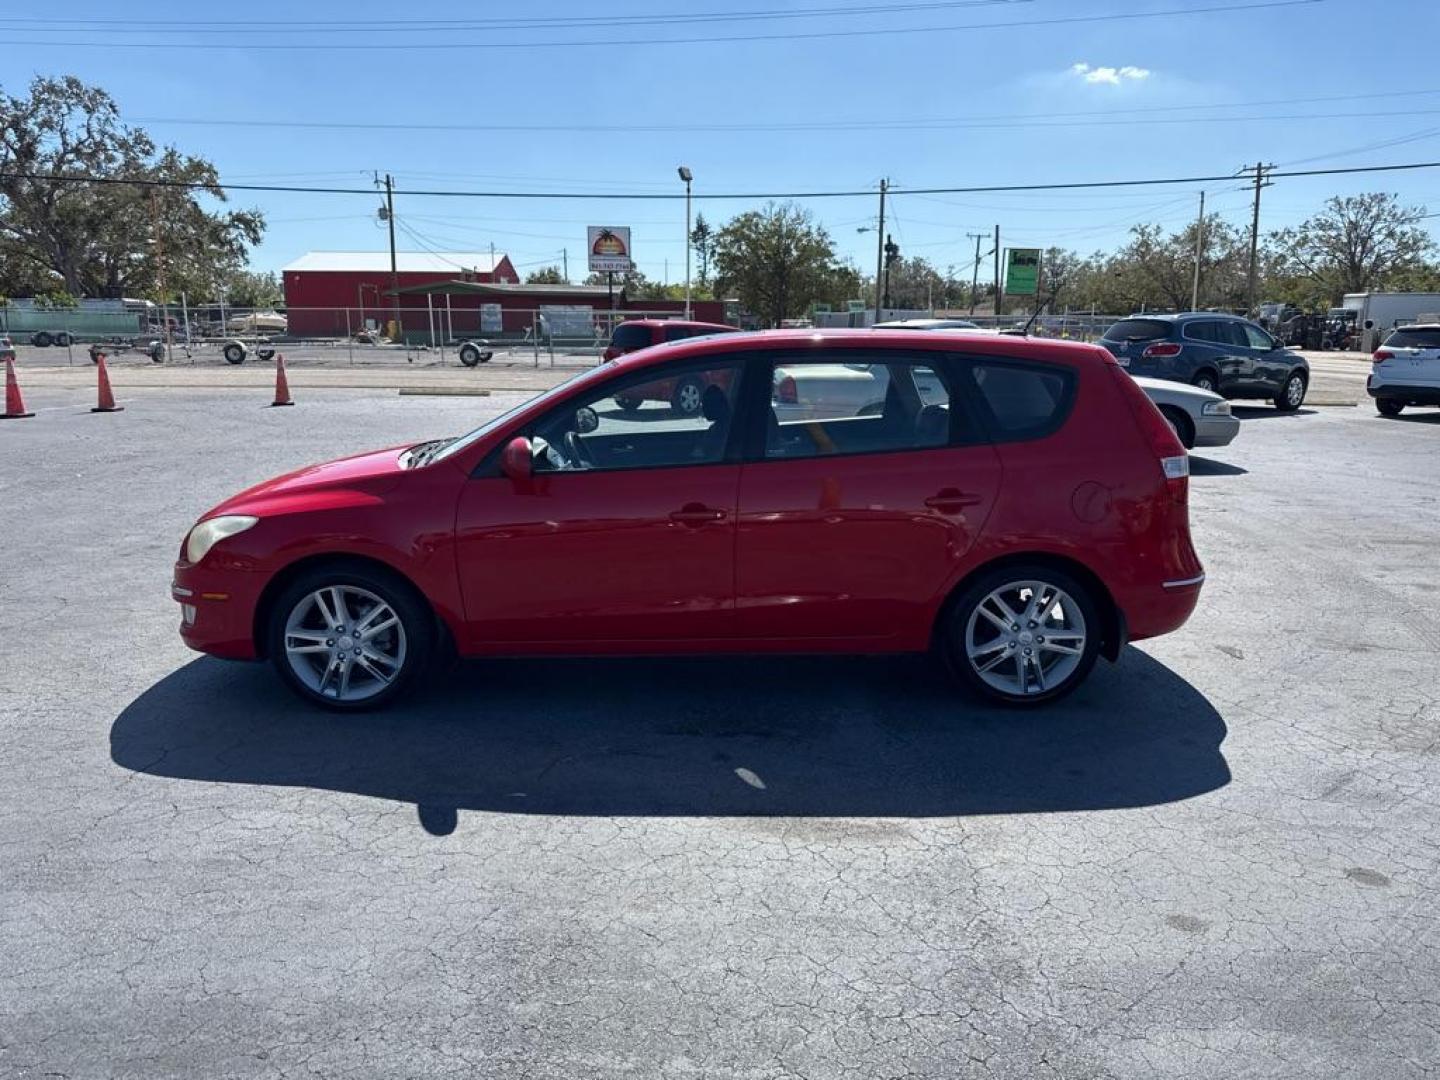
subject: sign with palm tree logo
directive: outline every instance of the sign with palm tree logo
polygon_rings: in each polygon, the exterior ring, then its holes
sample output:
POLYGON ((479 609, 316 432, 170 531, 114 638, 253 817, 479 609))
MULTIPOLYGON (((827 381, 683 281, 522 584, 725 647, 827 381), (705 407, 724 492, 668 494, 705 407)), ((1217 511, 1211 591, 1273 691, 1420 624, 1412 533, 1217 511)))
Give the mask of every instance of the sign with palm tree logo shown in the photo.
POLYGON ((608 272, 625 273, 630 271, 632 267, 629 227, 615 227, 589 226, 587 232, 588 267, 591 272, 608 272))

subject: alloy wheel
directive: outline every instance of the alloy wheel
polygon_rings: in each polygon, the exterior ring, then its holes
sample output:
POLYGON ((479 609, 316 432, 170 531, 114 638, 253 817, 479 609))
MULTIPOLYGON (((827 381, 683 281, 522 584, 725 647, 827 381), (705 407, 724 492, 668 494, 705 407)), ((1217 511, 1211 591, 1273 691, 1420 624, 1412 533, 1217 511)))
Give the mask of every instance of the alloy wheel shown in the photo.
POLYGON ((1303 401, 1305 386, 1303 379, 1299 375, 1294 375, 1287 382, 1285 391, 1287 404, 1292 408, 1298 408, 1303 401))
POLYGON ((975 674, 990 687, 1006 695, 1026 696, 1044 693, 1064 683, 1080 665, 1086 649, 1087 627, 1079 603, 1067 593, 1053 584, 1038 579, 1010 582, 990 592, 974 607, 966 624, 964 639, 966 658, 975 674))
POLYGON ((297 678, 314 693, 338 702, 353 703, 367 700, 389 687, 404 669, 408 644, 403 622, 391 604, 370 590, 351 585, 329 585, 306 594, 292 608, 285 625, 283 642, 287 663, 297 678))

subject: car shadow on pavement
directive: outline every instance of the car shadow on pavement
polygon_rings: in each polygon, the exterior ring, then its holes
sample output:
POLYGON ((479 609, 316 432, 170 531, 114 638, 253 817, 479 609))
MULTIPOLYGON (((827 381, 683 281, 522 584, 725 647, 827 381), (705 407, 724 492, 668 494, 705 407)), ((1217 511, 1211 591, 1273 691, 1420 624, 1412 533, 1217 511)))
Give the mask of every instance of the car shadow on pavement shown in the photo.
POLYGON ((1266 419, 1285 419, 1314 415, 1318 411, 1313 408, 1302 407, 1293 411, 1285 411, 1269 405, 1232 405, 1232 415, 1241 420, 1266 419))
POLYGON ((1249 470, 1229 463, 1195 455, 1190 453, 1190 472, 1193 477, 1247 475, 1249 470))
POLYGON ((1088 683, 1063 703, 1025 711, 983 707, 958 694, 936 664, 921 657, 474 661, 456 665, 416 697, 386 712, 342 715, 323 712, 292 698, 268 668, 198 658, 149 688, 119 714, 111 729, 112 759, 134 772, 198 781, 291 786, 353 793, 413 803, 428 832, 452 832, 459 810, 566 815, 724 815, 850 817, 916 817, 1089 810, 1147 806, 1196 796, 1227 784, 1223 720, 1205 698, 1170 669, 1132 647, 1115 667, 1101 661, 1088 683))

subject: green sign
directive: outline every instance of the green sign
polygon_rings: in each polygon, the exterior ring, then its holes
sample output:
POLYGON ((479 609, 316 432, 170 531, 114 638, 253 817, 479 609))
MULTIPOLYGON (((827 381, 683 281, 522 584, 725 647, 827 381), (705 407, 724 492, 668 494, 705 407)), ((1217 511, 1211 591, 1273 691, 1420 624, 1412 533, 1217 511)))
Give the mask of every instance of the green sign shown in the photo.
POLYGON ((1035 295, 1037 291, 1040 262, 1041 249, 1009 249, 1005 288, 1006 295, 1035 295))
POLYGON ((833 310, 829 303, 815 302, 813 305, 813 313, 829 313, 833 310))
POLYGON ((847 311, 852 313, 857 312, 862 312, 868 309, 868 302, 864 300, 857 300, 853 299, 847 301, 847 311))

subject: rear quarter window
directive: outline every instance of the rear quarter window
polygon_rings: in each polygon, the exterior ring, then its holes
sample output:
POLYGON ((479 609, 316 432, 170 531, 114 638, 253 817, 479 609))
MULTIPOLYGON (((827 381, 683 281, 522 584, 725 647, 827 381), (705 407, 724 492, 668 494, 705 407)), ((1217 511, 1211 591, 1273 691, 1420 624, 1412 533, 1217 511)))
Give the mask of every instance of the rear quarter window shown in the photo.
POLYGON ((1391 333, 1382 344, 1387 347, 1430 349, 1440 349, 1440 328, 1434 329, 1406 329, 1402 328, 1391 333))
POLYGON ((1016 441, 1046 437, 1060 429, 1070 412, 1075 394, 1076 373, 1067 367, 1011 360, 974 360, 968 366, 976 391, 976 397, 994 441, 1016 441))
POLYGON ((1129 319, 1115 323, 1103 335, 1105 339, 1113 341, 1146 341, 1167 338, 1172 331, 1172 324, 1165 321, 1146 319, 1129 319))
POLYGON ((645 348, 652 344, 652 337, 651 328, 647 326, 621 324, 614 329, 611 341, 612 346, 622 350, 631 351, 645 348))

